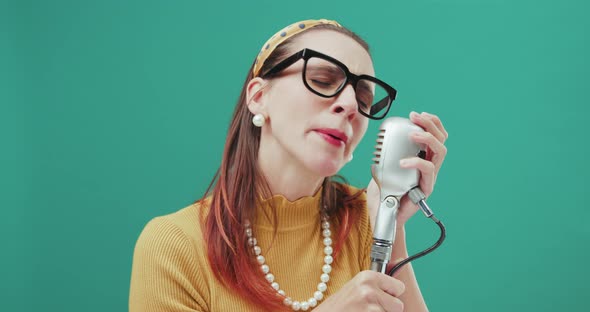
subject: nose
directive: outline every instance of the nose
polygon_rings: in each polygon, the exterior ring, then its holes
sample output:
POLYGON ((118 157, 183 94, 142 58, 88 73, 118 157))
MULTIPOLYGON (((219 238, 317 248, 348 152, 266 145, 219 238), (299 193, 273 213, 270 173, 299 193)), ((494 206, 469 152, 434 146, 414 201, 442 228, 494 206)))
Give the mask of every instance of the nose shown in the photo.
POLYGON ((352 119, 357 115, 358 109, 358 105, 356 97, 356 92, 351 84, 347 84, 341 92, 337 95, 336 99, 332 105, 332 112, 339 114, 344 114, 347 118, 352 119))

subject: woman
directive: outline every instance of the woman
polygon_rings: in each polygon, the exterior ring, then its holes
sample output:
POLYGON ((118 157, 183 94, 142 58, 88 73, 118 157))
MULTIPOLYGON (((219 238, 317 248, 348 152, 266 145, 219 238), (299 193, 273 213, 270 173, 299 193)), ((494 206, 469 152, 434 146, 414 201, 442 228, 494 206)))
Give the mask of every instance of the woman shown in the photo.
MULTIPOLYGON (((309 20, 293 24, 280 31, 265 44, 249 72, 232 119, 219 172, 202 200, 175 213, 154 219, 147 224, 136 245, 131 282, 130 311, 287 311, 294 310, 337 311, 403 311, 427 311, 410 264, 403 268, 395 278, 367 270, 372 237, 370 215, 374 215, 378 201, 374 183, 370 184, 367 193, 331 179, 351 158, 355 148, 365 133, 370 119, 384 117, 395 96, 395 90, 374 77, 374 70, 367 43, 334 21, 309 20)), ((412 113, 410 119, 425 129, 425 134, 416 134, 412 140, 428 145, 427 159, 413 158, 403 160, 402 167, 417 168, 421 173, 420 185, 427 195, 432 192, 435 178, 446 153, 444 144, 447 134, 439 119, 434 115, 412 113)), ((418 209, 404 197, 399 212, 397 235, 392 258, 398 261, 406 257, 404 224, 418 209)))

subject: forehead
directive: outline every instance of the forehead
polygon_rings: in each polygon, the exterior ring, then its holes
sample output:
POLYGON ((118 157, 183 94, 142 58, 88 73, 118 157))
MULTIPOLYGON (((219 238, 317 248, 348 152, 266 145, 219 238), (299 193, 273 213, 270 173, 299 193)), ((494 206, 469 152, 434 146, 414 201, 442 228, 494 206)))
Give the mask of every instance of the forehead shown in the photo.
POLYGON ((308 48, 322 53, 337 59, 348 67, 350 71, 356 74, 365 74, 374 76, 374 70, 372 61, 368 52, 357 42, 352 38, 336 31, 321 29, 323 30, 314 30, 303 33, 294 40, 292 44, 293 53, 304 48, 308 48))

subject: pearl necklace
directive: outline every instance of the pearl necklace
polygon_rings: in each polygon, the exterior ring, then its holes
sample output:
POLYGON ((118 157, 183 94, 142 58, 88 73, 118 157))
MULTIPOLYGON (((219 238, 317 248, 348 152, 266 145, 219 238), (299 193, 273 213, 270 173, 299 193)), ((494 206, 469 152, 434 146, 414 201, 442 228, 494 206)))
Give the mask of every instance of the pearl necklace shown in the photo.
POLYGON ((261 253, 261 249, 257 244, 257 240, 253 235, 249 220, 245 222, 246 234, 248 238, 248 245, 251 246, 262 272, 272 288, 276 290, 278 294, 284 297, 283 304, 290 307, 295 311, 301 310, 306 311, 317 306, 318 302, 322 300, 327 289, 327 282, 331 279, 329 275, 332 269, 331 265, 333 261, 332 253, 333 253, 330 225, 329 220, 327 216, 322 216, 322 223, 321 223, 324 247, 324 264, 322 267, 322 273, 320 277, 321 282, 318 284, 317 289, 312 296, 307 300, 301 301, 297 301, 286 295, 284 290, 280 289, 279 285, 275 280, 275 276, 270 271, 269 266, 265 263, 265 259, 261 253))

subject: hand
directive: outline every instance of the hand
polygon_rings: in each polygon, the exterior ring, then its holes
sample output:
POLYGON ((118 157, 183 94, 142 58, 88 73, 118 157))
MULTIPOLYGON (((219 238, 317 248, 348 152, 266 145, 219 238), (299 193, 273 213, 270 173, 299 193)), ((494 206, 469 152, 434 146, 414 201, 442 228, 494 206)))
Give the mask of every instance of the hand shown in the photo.
POLYGON ((399 280, 384 274, 372 271, 362 271, 342 287, 339 291, 332 295, 316 308, 313 310, 317 312, 338 311, 366 311, 375 312, 379 311, 396 312, 402 312, 405 304, 398 298, 405 290, 405 285, 399 280))
MULTIPOLYGON (((424 134, 417 132, 411 135, 411 139, 415 142, 425 144, 427 147, 425 159, 414 157, 403 159, 400 165, 403 168, 414 168, 420 170, 420 177, 419 186, 427 197, 432 193, 436 182, 437 176, 447 153, 447 149, 444 143, 449 136, 441 121, 437 116, 425 112, 421 114, 413 112, 409 115, 411 121, 425 130, 424 134)), ((367 188, 367 202, 371 219, 371 224, 375 224, 375 218, 379 205, 379 190, 375 182, 372 179, 367 188)), ((397 217, 397 226, 402 227, 405 223, 419 208, 406 195, 401 200, 400 206, 397 217)))

